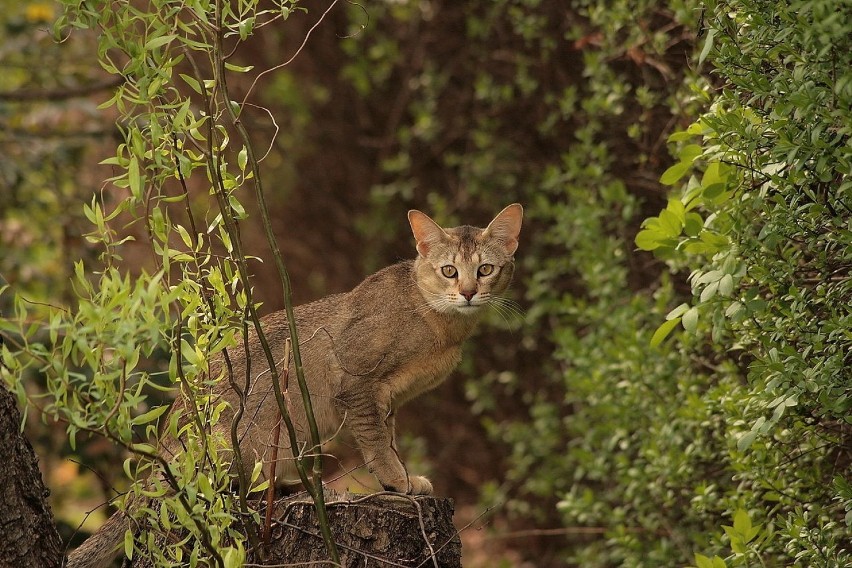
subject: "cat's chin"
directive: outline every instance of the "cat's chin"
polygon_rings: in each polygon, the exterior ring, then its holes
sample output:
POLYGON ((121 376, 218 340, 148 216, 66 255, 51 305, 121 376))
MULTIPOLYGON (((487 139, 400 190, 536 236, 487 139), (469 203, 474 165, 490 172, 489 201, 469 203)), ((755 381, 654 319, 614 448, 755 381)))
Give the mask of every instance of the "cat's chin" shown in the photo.
POLYGON ((454 306, 455 312, 460 314, 467 315, 473 315, 477 314, 482 306, 466 304, 467 305, 460 305, 454 306))

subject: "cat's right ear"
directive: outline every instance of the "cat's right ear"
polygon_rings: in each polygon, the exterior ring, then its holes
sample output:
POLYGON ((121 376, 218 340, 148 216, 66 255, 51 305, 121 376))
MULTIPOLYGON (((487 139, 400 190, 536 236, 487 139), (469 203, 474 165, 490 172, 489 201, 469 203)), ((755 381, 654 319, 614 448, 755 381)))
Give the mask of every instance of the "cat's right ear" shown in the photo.
POLYGON ((448 237, 444 230, 427 215, 417 210, 410 210, 408 213, 408 219, 414 236, 417 243, 416 247, 419 254, 423 256, 427 256, 432 246, 437 243, 448 237))

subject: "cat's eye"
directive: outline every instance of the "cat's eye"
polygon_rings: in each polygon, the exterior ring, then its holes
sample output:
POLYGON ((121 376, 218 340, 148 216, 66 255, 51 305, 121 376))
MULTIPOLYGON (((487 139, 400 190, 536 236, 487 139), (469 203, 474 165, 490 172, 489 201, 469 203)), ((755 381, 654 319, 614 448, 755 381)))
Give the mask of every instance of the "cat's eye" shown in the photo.
POLYGON ((478 272, 478 276, 482 277, 492 275, 494 268, 494 266, 490 264, 484 264, 479 267, 478 272))
POLYGON ((448 278, 455 278, 457 275, 457 270, 455 266, 451 265, 446 265, 441 268, 442 275, 448 278))

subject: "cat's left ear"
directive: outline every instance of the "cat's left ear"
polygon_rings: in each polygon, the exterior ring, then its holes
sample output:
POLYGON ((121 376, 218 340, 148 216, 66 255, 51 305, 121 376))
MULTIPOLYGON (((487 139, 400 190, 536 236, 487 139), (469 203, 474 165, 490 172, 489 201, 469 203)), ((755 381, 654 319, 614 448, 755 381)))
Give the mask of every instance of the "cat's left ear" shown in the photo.
POLYGON ((514 203, 503 209, 490 223, 483 233, 483 237, 495 239, 501 243, 506 253, 511 256, 517 250, 518 244, 518 239, 521 227, 523 216, 523 208, 519 203, 514 203))
POLYGON ((417 243, 416 247, 419 253, 423 256, 427 256, 432 246, 437 243, 449 238, 445 231, 434 221, 427 215, 417 210, 410 210, 408 213, 408 219, 412 229, 413 234, 417 243))

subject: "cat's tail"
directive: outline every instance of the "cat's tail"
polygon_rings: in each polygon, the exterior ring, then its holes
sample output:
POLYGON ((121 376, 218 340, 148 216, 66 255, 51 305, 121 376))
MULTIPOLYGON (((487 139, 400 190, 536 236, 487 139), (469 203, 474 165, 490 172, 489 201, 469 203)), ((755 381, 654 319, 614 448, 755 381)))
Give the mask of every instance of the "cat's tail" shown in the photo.
POLYGON ((105 568, 111 565, 112 561, 118 554, 120 545, 123 541, 125 533, 128 527, 128 517, 122 510, 111 516, 100 528, 79 547, 68 556, 66 568, 105 568))

